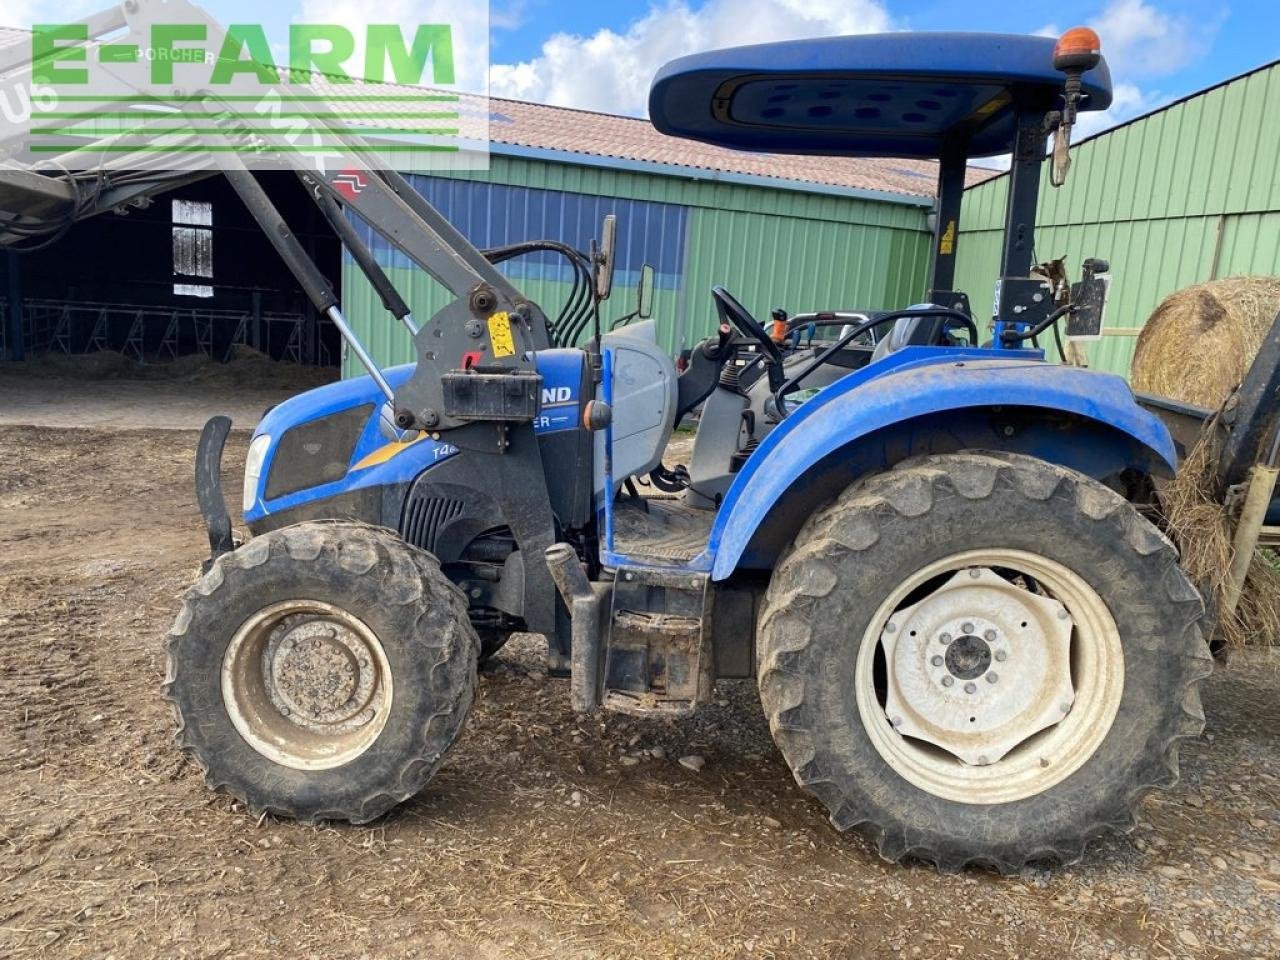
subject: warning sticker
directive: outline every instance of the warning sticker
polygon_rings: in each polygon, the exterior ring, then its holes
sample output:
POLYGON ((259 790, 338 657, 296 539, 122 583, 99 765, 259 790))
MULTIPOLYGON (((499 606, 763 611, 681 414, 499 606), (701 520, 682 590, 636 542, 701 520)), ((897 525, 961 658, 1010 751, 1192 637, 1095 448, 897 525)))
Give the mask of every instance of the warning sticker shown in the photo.
POLYGON ((495 358, 511 356, 516 353, 515 345, 508 313, 499 311, 488 318, 488 330, 492 349, 492 353, 495 358))
POLYGON ((940 239, 938 251, 940 255, 952 255, 954 251, 954 247, 956 232, 956 220, 949 220, 945 230, 940 239))

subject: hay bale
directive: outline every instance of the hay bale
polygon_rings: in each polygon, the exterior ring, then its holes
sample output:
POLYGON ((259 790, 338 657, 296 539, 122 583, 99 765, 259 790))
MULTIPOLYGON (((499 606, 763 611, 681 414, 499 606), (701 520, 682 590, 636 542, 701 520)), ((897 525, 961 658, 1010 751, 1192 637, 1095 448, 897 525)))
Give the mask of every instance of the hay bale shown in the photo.
POLYGON ((1213 499, 1216 446, 1211 435, 1207 433, 1180 466, 1177 476, 1162 492, 1161 499, 1169 530, 1180 551, 1181 565, 1204 595, 1213 624, 1210 629, 1219 640, 1230 646, 1250 643, 1266 645, 1280 643, 1280 567, 1273 552, 1260 550, 1255 552, 1237 608, 1233 616, 1223 616, 1220 602, 1231 566, 1234 525, 1225 507, 1213 499))
MULTIPOLYGON (((1131 369, 1133 389, 1217 410, 1242 380, 1280 309, 1280 277, 1237 277, 1192 286, 1167 297, 1155 310, 1139 337, 1131 369)), ((1231 566, 1233 522, 1223 505, 1213 499, 1215 445, 1209 432, 1188 455, 1173 482, 1162 491, 1161 500, 1169 528, 1180 549, 1182 566, 1202 590, 1215 620, 1216 637, 1228 644, 1280 642, 1280 564, 1273 553, 1259 550, 1254 557, 1237 610, 1232 618, 1221 616, 1219 601, 1231 566)))
POLYGON ((1167 296, 1148 319, 1138 339, 1131 367, 1131 381, 1135 390, 1156 394, 1211 409, 1217 409, 1243 378, 1280 309, 1280 277, 1235 277, 1192 286, 1167 296))

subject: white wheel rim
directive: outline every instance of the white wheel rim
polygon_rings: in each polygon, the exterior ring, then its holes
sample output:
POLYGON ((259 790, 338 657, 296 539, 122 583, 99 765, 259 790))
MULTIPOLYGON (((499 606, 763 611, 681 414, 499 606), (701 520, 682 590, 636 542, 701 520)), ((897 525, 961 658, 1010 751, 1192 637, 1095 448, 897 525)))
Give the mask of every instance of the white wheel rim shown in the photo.
POLYGON ((1060 563, 1027 551, 979 550, 957 554, 924 567, 893 591, 877 609, 860 643, 855 672, 856 700, 860 718, 877 752, 895 772, 920 789, 944 799, 971 804, 1007 803, 1040 794, 1074 773, 1097 751, 1114 722, 1124 687, 1124 657, 1118 629, 1104 601, 1088 583, 1060 563), (876 690, 876 651, 884 653, 883 688, 876 690), (935 580, 926 596, 911 596, 935 580), (1027 578, 1033 578, 1039 590, 1027 589, 1027 578), (1012 572, 1023 575, 1019 583, 1010 579, 1012 572))
POLYGON ((370 747, 386 724, 392 701, 392 676, 385 652, 374 632, 360 619, 334 606, 319 601, 302 600, 277 603, 254 614, 240 626, 224 654, 221 673, 221 690, 225 709, 239 735, 259 754, 283 766, 304 770, 332 769, 350 762, 370 747))

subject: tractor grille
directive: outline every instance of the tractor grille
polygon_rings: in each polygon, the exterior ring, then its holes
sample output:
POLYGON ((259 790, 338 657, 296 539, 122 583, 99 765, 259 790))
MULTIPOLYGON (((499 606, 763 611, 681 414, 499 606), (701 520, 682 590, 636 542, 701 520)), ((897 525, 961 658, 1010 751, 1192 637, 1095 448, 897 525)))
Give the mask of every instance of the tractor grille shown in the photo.
POLYGON ((364 404, 302 423, 287 430, 281 437, 271 463, 264 498, 270 500, 326 483, 342 479, 348 472, 352 456, 360 437, 374 410, 373 404, 364 404))
POLYGON ((464 507, 463 500, 419 495, 415 492, 410 495, 403 512, 400 534, 406 542, 432 553, 436 553, 437 541, 440 532, 444 525, 461 514, 464 507))

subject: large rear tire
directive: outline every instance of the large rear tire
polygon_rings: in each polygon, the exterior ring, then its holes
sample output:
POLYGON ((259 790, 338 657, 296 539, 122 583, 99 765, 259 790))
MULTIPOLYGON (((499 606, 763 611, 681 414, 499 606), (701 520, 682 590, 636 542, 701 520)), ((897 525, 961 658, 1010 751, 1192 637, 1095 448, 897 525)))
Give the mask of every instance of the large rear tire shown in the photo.
POLYGON ((460 733, 474 695, 479 642, 468 620, 465 597, 444 576, 434 558, 384 529, 351 523, 309 522, 273 531, 220 558, 189 591, 167 641, 168 668, 164 691, 178 721, 177 741, 203 768, 208 785, 241 799, 255 816, 267 811, 304 821, 339 820, 365 824, 423 789, 460 733))
POLYGON ((1168 540, 1118 495, 1084 475, 1021 455, 967 453, 915 459, 854 485, 808 521, 774 572, 762 614, 758 655, 760 692, 772 732, 798 783, 824 802, 837 829, 862 828, 888 861, 914 856, 951 871, 976 862, 1010 873, 1032 862, 1075 862, 1090 839, 1109 829, 1130 829, 1141 796, 1177 781, 1177 740, 1200 733, 1204 723, 1197 689, 1211 662, 1201 635, 1202 604, 1168 540))

